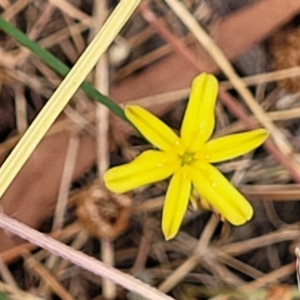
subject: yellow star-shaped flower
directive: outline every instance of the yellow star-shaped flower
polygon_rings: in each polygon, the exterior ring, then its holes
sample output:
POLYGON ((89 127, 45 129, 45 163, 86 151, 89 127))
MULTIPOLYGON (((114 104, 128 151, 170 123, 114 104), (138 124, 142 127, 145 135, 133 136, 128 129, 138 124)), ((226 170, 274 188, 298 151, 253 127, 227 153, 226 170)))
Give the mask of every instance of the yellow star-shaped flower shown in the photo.
POLYGON ((162 229, 166 239, 171 239, 177 234, 186 210, 193 188, 199 193, 200 197, 206 201, 224 218, 234 225, 242 225, 253 216, 253 208, 240 192, 236 190, 226 178, 211 164, 230 159, 244 154, 254 149, 263 143, 269 135, 265 129, 259 129, 244 133, 240 133, 210 140, 215 124, 214 111, 218 90, 218 83, 214 76, 203 73, 193 80, 190 97, 180 131, 180 137, 162 121, 149 112, 139 106, 131 105, 126 106, 125 111, 126 116, 147 140, 159 150, 148 150, 142 153, 132 161, 124 165, 115 167, 107 171, 104 176, 104 181, 108 189, 117 193, 123 193, 141 186, 157 182, 171 177, 163 209, 162 222, 162 229))

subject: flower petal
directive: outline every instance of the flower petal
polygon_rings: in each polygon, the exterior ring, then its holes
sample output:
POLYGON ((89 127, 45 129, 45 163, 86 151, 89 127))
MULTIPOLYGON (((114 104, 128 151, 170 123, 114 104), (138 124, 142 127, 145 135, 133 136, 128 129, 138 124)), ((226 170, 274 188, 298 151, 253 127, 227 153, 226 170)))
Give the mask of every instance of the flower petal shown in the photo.
POLYGON ((191 191, 191 181, 186 171, 186 167, 182 167, 174 174, 171 180, 167 191, 166 198, 163 209, 162 222, 162 230, 166 240, 173 238, 177 233, 180 227, 183 218, 187 208, 191 191))
POLYGON ((258 129, 247 132, 235 134, 215 139, 207 142, 204 147, 204 151, 206 155, 207 160, 212 163, 218 162, 230 159, 247 153, 261 145, 268 137, 268 132, 263 129, 258 129))
POLYGON ((218 83, 216 79, 213 75, 209 75, 202 73, 193 80, 191 90, 190 97, 184 117, 181 129, 181 136, 187 146, 189 145, 188 151, 193 152, 200 148, 202 144, 206 142, 211 135, 214 128, 215 121, 214 114, 215 104, 218 91, 218 83))
POLYGON ((197 165, 197 168, 191 166, 192 182, 199 195, 208 201, 224 218, 234 225, 241 225, 252 218, 253 214, 253 210, 251 205, 244 197, 216 168, 209 164, 203 163, 197 165))
POLYGON ((129 191, 144 185, 160 181, 167 178, 180 168, 181 161, 176 155, 154 150, 148 150, 141 154, 132 161, 126 164, 109 169, 104 175, 104 181, 107 188, 112 191, 117 193, 121 193, 129 191))
MULTIPOLYGON (((141 107, 133 105, 127 105, 125 108, 125 114, 126 116, 149 142, 163 151, 172 152, 176 151, 177 148, 181 148, 182 143, 180 138, 176 135, 174 131, 158 118, 146 110, 141 107)), ((179 150, 179 155, 183 153, 184 149, 179 150)))

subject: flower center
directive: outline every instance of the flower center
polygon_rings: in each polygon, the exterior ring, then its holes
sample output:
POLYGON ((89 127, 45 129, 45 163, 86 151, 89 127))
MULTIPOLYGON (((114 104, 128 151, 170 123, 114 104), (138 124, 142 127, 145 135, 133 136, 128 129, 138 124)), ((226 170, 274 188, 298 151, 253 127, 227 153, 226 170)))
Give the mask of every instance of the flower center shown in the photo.
POLYGON ((189 152, 185 152, 181 157, 182 161, 182 165, 190 164, 195 160, 194 155, 194 153, 189 152))

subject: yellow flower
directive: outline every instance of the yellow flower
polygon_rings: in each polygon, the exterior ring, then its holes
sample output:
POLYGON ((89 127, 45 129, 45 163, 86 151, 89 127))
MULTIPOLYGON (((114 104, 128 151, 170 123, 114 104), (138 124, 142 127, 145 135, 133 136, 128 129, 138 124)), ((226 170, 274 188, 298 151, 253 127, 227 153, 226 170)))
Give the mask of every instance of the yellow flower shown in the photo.
POLYGON ((125 111, 126 116, 145 138, 159 150, 148 150, 142 153, 132 161, 124 165, 115 167, 107 171, 104 176, 104 181, 108 189, 117 193, 123 193, 141 186, 157 182, 171 177, 163 209, 162 220, 162 229, 166 239, 171 239, 177 234, 186 210, 193 188, 198 192, 203 201, 208 203, 224 218, 234 225, 241 225, 252 218, 253 212, 251 205, 211 163, 215 163, 233 158, 244 154, 254 149, 263 143, 269 135, 265 129, 259 129, 244 133, 234 134, 208 141, 213 131, 215 123, 214 111, 218 90, 218 83, 214 76, 203 73, 193 80, 190 97, 180 131, 180 137, 162 121, 149 112, 139 106, 131 105, 126 106, 125 111))

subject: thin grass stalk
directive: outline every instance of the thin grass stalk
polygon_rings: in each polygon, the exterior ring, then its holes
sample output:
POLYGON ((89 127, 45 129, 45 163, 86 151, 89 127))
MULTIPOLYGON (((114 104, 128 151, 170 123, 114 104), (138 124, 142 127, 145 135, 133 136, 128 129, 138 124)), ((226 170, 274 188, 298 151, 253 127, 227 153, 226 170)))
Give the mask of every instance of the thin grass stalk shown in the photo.
POLYGON ((138 0, 123 0, 118 5, 96 36, 60 85, 31 125, 0 169, 0 177, 1 181, 0 190, 0 196, 1 198, 18 173, 48 130, 58 116, 62 111, 88 74, 96 64, 100 57, 107 49, 111 43, 133 13, 140 1, 138 0))

